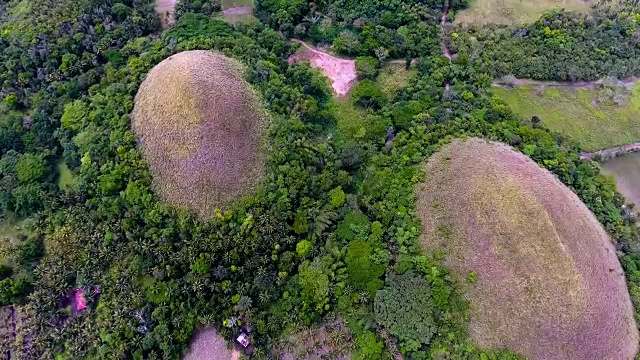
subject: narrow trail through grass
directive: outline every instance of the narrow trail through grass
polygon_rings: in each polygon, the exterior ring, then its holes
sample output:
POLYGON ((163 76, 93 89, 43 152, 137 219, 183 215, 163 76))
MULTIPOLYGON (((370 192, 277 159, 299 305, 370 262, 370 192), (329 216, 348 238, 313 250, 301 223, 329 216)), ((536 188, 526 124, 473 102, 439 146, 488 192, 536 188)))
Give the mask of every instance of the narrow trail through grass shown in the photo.
MULTIPOLYGON (((517 79, 517 78, 510 81, 497 80, 492 83, 492 87, 510 87, 527 85, 531 86, 552 87, 579 89, 579 88, 586 89, 592 89, 597 88, 604 84, 604 80, 588 81, 562 82, 563 81, 544 81, 529 79, 517 79)), ((632 87, 638 83, 640 83, 640 78, 634 77, 618 80, 615 84, 616 86, 625 87, 632 87)))
POLYGON ((605 149, 594 152, 583 152, 580 157, 582 159, 591 159, 597 156, 601 157, 604 160, 610 159, 626 154, 634 152, 640 152, 640 142, 636 142, 631 144, 620 146, 614 147, 609 149, 605 149))

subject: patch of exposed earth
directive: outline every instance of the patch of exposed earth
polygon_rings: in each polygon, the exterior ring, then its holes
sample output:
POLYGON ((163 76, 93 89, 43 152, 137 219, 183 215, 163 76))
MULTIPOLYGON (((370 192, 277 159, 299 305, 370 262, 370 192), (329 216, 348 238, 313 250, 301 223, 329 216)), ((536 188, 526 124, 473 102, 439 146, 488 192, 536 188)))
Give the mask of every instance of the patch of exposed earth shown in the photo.
POLYGON ((176 0, 156 0, 155 10, 160 16, 163 28, 165 28, 171 25, 175 22, 175 12, 176 0))
POLYGON ((338 96, 345 96, 356 83, 357 79, 355 63, 355 60, 346 59, 342 59, 316 49, 297 39, 292 39, 292 41, 302 44, 303 48, 289 58, 289 64, 306 61, 314 68, 320 69, 332 82, 332 87, 338 96))
POLYGON ((227 347, 227 343, 223 337, 219 335, 213 327, 205 327, 198 331, 197 332, 189 346, 189 351, 183 360, 238 360, 240 357, 240 352, 234 348, 230 349, 227 347))
POLYGON ((222 11, 223 16, 228 17, 232 17, 246 15, 252 15, 253 13, 253 7, 249 5, 244 5, 246 6, 241 6, 230 8, 226 10, 222 11))

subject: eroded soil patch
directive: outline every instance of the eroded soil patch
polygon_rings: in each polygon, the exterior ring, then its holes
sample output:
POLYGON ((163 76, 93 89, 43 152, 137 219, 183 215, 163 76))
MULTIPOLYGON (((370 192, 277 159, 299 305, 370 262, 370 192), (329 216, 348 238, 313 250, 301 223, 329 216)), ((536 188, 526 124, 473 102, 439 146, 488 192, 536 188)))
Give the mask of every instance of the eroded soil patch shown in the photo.
POLYGON ((333 89, 338 96, 343 96, 347 94, 353 85, 357 82, 357 78, 355 64, 355 60, 343 59, 339 58, 313 48, 299 40, 293 39, 292 41, 302 44, 303 48, 288 59, 290 64, 297 62, 305 61, 309 62, 312 67, 322 70, 325 75, 331 80, 333 89))
POLYGON ((159 15, 162 23, 163 29, 171 25, 175 22, 175 12, 176 0, 156 0, 155 10, 159 15))
POLYGON ((214 328, 210 327, 205 327, 197 332, 189 346, 189 351, 183 360, 238 360, 240 356, 240 352, 234 348, 231 349, 227 347, 227 343, 223 337, 218 334, 214 328))

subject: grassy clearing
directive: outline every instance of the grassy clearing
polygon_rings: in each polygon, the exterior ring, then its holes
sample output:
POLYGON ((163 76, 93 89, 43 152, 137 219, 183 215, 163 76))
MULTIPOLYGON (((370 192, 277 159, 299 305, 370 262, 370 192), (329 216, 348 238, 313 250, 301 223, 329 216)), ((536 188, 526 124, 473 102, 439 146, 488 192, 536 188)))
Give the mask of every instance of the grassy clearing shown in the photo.
MULTIPOLYGON (((0 253, 7 254, 7 251, 11 251, 17 245, 21 244, 23 240, 31 235, 32 233, 29 222, 25 219, 21 219, 12 214, 6 214, 4 219, 0 223, 0 253)), ((12 266, 10 256, 6 258, 3 256, 0 260, 1 264, 12 266)))
POLYGON ((334 104, 337 123, 333 135, 337 146, 341 147, 350 141, 360 141, 377 138, 383 141, 386 130, 386 122, 378 116, 373 113, 353 104, 352 100, 348 97, 334 98, 334 104))
POLYGON ((426 167, 427 181, 417 189, 417 210, 423 222, 422 245, 431 251, 442 251, 445 255, 445 265, 453 270, 459 279, 468 279, 471 273, 476 280, 465 283, 472 310, 469 328, 470 336, 480 347, 492 349, 507 348, 531 358, 543 359, 632 358, 638 341, 631 304, 622 270, 606 232, 578 197, 550 173, 525 156, 506 146, 475 139, 449 144, 430 159, 426 167))
POLYGON ((518 86, 514 88, 494 88, 493 92, 508 104, 515 113, 524 118, 529 119, 534 115, 539 117, 546 126, 575 140, 587 151, 592 151, 640 141, 640 87, 636 86, 628 94, 622 107, 610 101, 599 101, 603 96, 603 89, 576 89, 547 87, 541 91, 535 86, 518 86))
POLYGON ((58 177, 58 187, 62 190, 66 190, 70 189, 73 183, 73 175, 71 171, 68 167, 64 160, 60 160, 57 165, 58 177))
POLYGON ((630 202, 636 204, 636 209, 640 211, 640 153, 630 153, 607 161, 602 164, 602 168, 606 173, 615 177, 618 189, 625 197, 630 202))
POLYGON ((243 77, 243 69, 239 63, 222 55, 207 51, 188 51, 170 57, 153 68, 141 86, 135 100, 132 125, 134 131, 141 140, 143 154, 149 164, 156 190, 165 201, 195 211, 203 217, 210 216, 215 208, 224 208, 253 190, 260 182, 264 169, 266 143, 264 136, 266 124, 266 116, 258 98, 243 77))
POLYGON ((523 1, 519 0, 471 0, 468 8, 457 14, 455 18, 455 23, 463 23, 480 25, 487 24, 520 24, 533 22, 539 18, 541 14, 548 10, 563 8, 567 10, 588 11, 591 5, 597 2, 593 0, 527 0, 523 1))
POLYGON ((414 65, 407 71, 404 64, 389 63, 385 65, 381 70, 378 77, 378 81, 383 91, 388 98, 392 99, 400 89, 406 86, 417 73, 414 65))
POLYGON ((250 24, 257 23, 259 20, 252 14, 241 14, 237 15, 226 15, 222 18, 227 22, 234 25, 239 24, 250 24))
POLYGON ((226 10, 231 8, 243 6, 254 6, 253 0, 222 0, 221 2, 221 6, 222 10, 226 10))
POLYGON ((12 240, 16 240, 20 234, 24 234, 27 229, 25 227, 25 220, 19 219, 12 215, 8 215, 3 221, 0 221, 0 238, 8 238, 12 240))

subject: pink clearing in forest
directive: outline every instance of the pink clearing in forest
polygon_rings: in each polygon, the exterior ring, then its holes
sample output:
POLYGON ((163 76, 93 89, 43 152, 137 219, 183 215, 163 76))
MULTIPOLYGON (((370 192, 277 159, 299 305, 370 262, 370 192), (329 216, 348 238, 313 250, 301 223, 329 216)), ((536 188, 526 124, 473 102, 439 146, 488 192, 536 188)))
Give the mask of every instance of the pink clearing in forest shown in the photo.
POLYGON ((325 75, 332 81, 332 86, 335 92, 338 96, 342 96, 346 95, 357 80, 355 64, 355 60, 341 59, 321 51, 314 49, 303 42, 296 39, 291 40, 301 44, 305 47, 289 58, 289 64, 304 61, 308 61, 312 67, 322 70, 325 75))
POLYGON ((77 289, 74 294, 75 300, 76 310, 79 312, 83 310, 87 307, 86 299, 85 298, 84 293, 81 289, 77 289))

